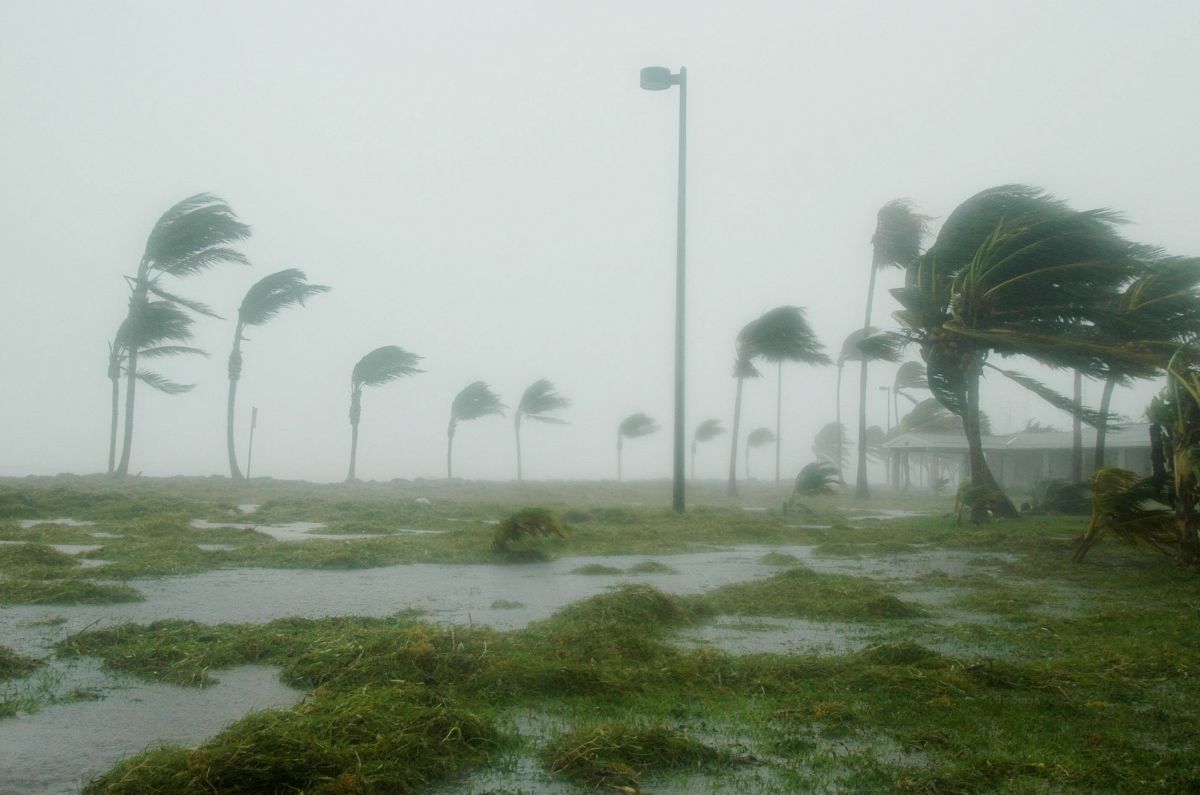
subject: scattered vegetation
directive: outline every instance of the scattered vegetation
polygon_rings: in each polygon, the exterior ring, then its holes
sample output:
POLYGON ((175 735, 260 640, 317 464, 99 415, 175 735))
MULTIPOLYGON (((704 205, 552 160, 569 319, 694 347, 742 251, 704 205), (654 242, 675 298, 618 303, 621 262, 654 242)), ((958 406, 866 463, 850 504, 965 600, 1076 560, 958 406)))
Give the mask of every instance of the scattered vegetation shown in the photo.
POLYGON ((516 544, 542 538, 553 537, 566 538, 566 528, 553 512, 544 508, 526 508, 509 516, 497 526, 493 538, 492 547, 496 552, 506 555, 514 553, 516 544))
POLYGON ((0 646, 0 682, 25 676, 44 665, 44 661, 26 657, 4 646, 0 646))
POLYGON ((556 738, 545 747, 542 753, 543 766, 551 773, 590 787, 625 792, 638 791, 641 777, 648 773, 662 773, 682 768, 695 769, 727 763, 734 758, 728 753, 712 748, 674 729, 660 725, 641 728, 618 724, 602 724, 597 726, 572 731, 556 738))

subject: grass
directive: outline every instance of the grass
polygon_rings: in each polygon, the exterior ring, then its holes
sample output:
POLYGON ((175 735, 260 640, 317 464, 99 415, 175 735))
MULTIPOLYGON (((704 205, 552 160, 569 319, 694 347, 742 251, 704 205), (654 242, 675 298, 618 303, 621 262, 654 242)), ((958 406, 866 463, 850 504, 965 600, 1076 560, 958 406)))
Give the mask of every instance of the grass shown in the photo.
MULTIPOLYGON (((92 792, 410 792, 439 781, 458 792, 475 772, 531 759, 582 787, 653 786, 661 770, 701 778, 715 791, 1026 792, 1185 792, 1200 789, 1200 653, 1195 643, 1200 586, 1196 573, 1107 541, 1098 545, 1083 566, 1066 562, 1083 522, 1072 517, 1036 517, 958 529, 944 516, 876 520, 868 531, 846 528, 837 515, 863 507, 813 500, 828 529, 787 528, 778 514, 742 512, 738 503, 698 506, 681 519, 665 509, 622 504, 658 499, 657 485, 622 493, 613 486, 359 484, 303 490, 280 483, 236 488, 200 481, 131 483, 51 480, 0 484, 1 538, 50 543, 100 543, 120 578, 253 565, 324 568, 414 561, 496 563, 491 528, 475 519, 505 516, 524 505, 544 504, 572 525, 568 538, 549 541, 550 555, 658 555, 724 545, 831 545, 806 569, 787 551, 757 552, 766 577, 682 597, 631 584, 567 606, 549 618, 511 632, 431 624, 412 614, 381 618, 283 619, 260 625, 208 625, 176 621, 88 630, 63 640, 57 654, 95 656, 107 667, 155 681, 211 687, 227 667, 249 663, 278 665, 284 680, 311 693, 301 706, 251 715, 195 749, 164 748, 133 756, 92 784, 92 792), (865 649, 841 654, 730 654, 713 647, 683 648, 672 642, 678 634, 721 615, 854 623, 873 640, 865 649), (445 530, 441 535, 282 544, 248 530, 194 531, 189 518, 230 521, 241 502, 260 502, 254 522, 329 521, 348 529, 386 526, 445 530), (946 557, 923 577, 901 566, 893 582, 846 573, 857 559, 902 559, 913 551, 946 557), (17 527, 15 518, 92 518, 94 527, 17 527), (911 590, 938 590, 951 598, 922 608, 903 594, 911 590), (191 553, 197 540, 240 545, 233 552, 191 553), (532 711, 548 719, 533 730, 520 719, 532 711), (95 540, 93 530, 123 535, 95 540)), ((50 562, 61 575, 19 582, 90 583, 91 570, 50 562)), ((777 505, 775 496, 753 490, 750 504, 777 505)))
POLYGON ((44 665, 44 661, 26 657, 4 646, 0 646, 0 682, 23 677, 28 675, 44 665))
POLYGON ((0 580, 0 605, 43 605, 48 604, 61 605, 106 604, 140 601, 144 598, 136 589, 124 584, 97 583, 87 580, 7 580, 0 580))

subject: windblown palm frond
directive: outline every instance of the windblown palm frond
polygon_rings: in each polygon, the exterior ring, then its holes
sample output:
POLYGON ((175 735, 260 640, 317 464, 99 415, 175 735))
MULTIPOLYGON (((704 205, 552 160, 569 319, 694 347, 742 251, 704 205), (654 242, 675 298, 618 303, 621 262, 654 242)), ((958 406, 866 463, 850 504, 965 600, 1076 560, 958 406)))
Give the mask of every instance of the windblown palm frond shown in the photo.
POLYGON ((618 428, 618 433, 620 437, 629 439, 642 437, 657 432, 661 427, 654 419, 643 413, 635 413, 622 420, 618 428))
POLYGON ((1073 400, 1032 377, 1016 371, 1004 369, 987 363, 987 368, 1001 374, 1037 395, 1058 409, 1072 415, 1078 415, 1082 422, 1094 428, 1104 427, 1115 429, 1121 427, 1112 422, 1112 415, 1106 417, 1096 410, 1083 406, 1076 406, 1073 400))
POLYGON ((897 199, 887 203, 877 212, 877 226, 871 241, 873 249, 873 267, 897 267, 906 268, 914 262, 920 254, 921 243, 926 233, 929 217, 915 212, 911 201, 906 199, 897 199))
POLYGON ((925 366, 921 362, 909 361, 902 364, 895 375, 893 390, 902 393, 907 390, 922 389, 928 389, 925 366))
POLYGON ((208 305, 202 302, 186 298, 164 290, 155 283, 148 283, 147 288, 148 292, 166 301, 183 306, 198 314, 215 319, 221 319, 220 315, 208 305))
POLYGON ((747 438, 747 445, 752 448, 760 447, 771 443, 775 441, 775 434, 769 429, 765 427, 759 427, 751 432, 747 438))
POLYGON ((570 406, 570 400, 558 394, 553 384, 548 379, 540 379, 528 387, 524 392, 518 404, 516 415, 528 419, 546 423, 565 424, 565 420, 557 417, 547 416, 552 412, 566 408, 570 406))
POLYGON ((910 412, 900 419, 899 425, 902 432, 920 433, 937 432, 957 432, 962 431, 962 421, 958 416, 951 413, 935 399, 931 398, 921 401, 910 412))
POLYGON ((813 453, 821 460, 836 465, 840 454, 844 462, 845 456, 845 449, 840 443, 846 436, 846 430, 844 425, 839 428, 839 423, 834 422, 823 425, 814 438, 812 449, 813 453))
POLYGON ((139 273, 155 271, 179 277, 194 274, 222 261, 249 264, 244 255, 227 245, 249 237, 250 227, 240 221, 224 201, 210 194, 202 193, 183 200, 164 212, 152 230, 148 238, 139 273))
MULTIPOLYGON (((750 358, 760 358, 772 362, 794 361, 812 364, 832 364, 830 360, 805 317, 804 310, 799 307, 784 305, 768 311, 745 327, 739 337, 739 350, 744 346, 745 354, 750 358)), ((743 358, 740 350, 738 358, 743 358)))
POLYGON ((900 360, 902 347, 908 342, 891 332, 881 332, 877 328, 869 326, 851 332, 844 340, 838 357, 838 364, 853 361, 884 361, 895 362, 900 360))
POLYGON ((803 467, 796 478, 792 497, 799 497, 832 495, 837 493, 838 476, 836 467, 828 462, 812 462, 803 467))
POLYGON ((264 324, 275 317, 283 309, 297 305, 303 305, 308 297, 331 290, 328 286, 308 283, 303 271, 293 268, 279 271, 263 278, 249 288, 239 308, 238 321, 244 326, 256 326, 264 324))
POLYGON ((178 355, 200 355, 206 357, 210 354, 202 349, 186 346, 171 346, 160 346, 149 348, 144 348, 140 350, 140 356, 144 358, 160 358, 178 355))
POLYGON ((1025 428, 1022 429, 1022 433, 1056 433, 1061 432, 1061 429, 1051 425, 1044 424, 1035 419, 1029 419, 1026 424, 1025 428))
POLYGON ((186 342, 192 338, 192 318, 170 302, 165 300, 148 302, 129 315, 118 330, 117 342, 124 348, 135 347, 141 352, 148 348, 157 347, 170 342, 186 342))
POLYGON ((423 358, 408 352, 396 346, 390 345, 380 347, 363 356, 354 367, 351 380, 352 388, 356 391, 365 386, 376 386, 388 383, 403 377, 423 372, 415 366, 423 358))
POLYGON ((694 441, 704 443, 725 433, 726 431, 719 419, 706 419, 699 424, 694 433, 694 441))
POLYGON ((143 370, 139 370, 136 375, 139 380, 156 390, 171 395, 183 394, 190 391, 194 388, 194 384, 183 384, 177 383, 155 372, 143 370))
POLYGON ((489 385, 482 381, 477 381, 468 385, 457 394, 452 403, 451 422, 469 421, 492 415, 502 415, 507 407, 492 390, 489 385))
POLYGON ((1179 540, 1173 511, 1167 507, 1168 499, 1153 478, 1144 478, 1131 471, 1113 467, 1103 467, 1096 472, 1092 480, 1092 516, 1088 527, 1073 557, 1076 562, 1082 561, 1091 547, 1105 532, 1110 532, 1127 543, 1146 546, 1168 555, 1179 540))

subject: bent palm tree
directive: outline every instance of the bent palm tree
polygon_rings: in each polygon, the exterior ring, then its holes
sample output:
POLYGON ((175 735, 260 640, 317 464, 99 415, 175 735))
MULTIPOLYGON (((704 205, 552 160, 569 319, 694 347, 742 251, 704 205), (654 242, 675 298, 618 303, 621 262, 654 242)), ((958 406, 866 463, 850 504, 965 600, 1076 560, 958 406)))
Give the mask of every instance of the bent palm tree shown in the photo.
POLYGON ((308 297, 329 291, 329 286, 309 284, 303 271, 296 269, 285 269, 265 277, 250 287, 239 307, 232 347, 228 362, 227 433, 227 451, 231 477, 235 480, 242 480, 243 476, 238 466, 235 452, 234 423, 237 387, 241 374, 243 361, 240 344, 248 339, 244 336, 245 328, 264 325, 286 308, 293 306, 302 306, 308 297))
MULTIPOLYGON (((204 271, 221 262, 249 263, 244 255, 228 246, 249 236, 250 228, 239 221, 225 202, 209 194, 197 194, 174 205, 161 216, 150 233, 136 275, 127 278, 131 292, 126 321, 139 324, 152 296, 207 316, 216 317, 212 310, 203 304, 167 292, 160 283, 165 276, 182 278, 204 271)), ((128 471, 132 447, 136 381, 138 377, 138 347, 132 346, 126 350, 126 382, 124 435, 122 454, 114 474, 124 476, 128 471)))
POLYGON ((619 423, 617 438, 617 480, 622 481, 622 461, 623 443, 625 439, 634 439, 652 434, 660 430, 660 426, 654 419, 643 413, 636 413, 627 417, 619 423))
POLYGON ((782 395, 782 363, 788 361, 819 365, 832 364, 808 322, 802 308, 784 305, 768 311, 751 324, 746 344, 752 356, 777 364, 777 402, 775 438, 775 482, 780 483, 782 395))
POLYGON ((817 457, 819 463, 826 463, 834 467, 836 473, 840 468, 837 464, 840 458, 844 459, 844 451, 841 444, 845 429, 835 422, 823 425, 814 438, 811 450, 817 457))
POLYGON ((776 437, 772 431, 765 427, 760 427, 751 432, 748 436, 746 441, 745 462, 745 476, 748 481, 750 478, 750 454, 752 450, 776 441, 776 437))
MULTIPOLYGON (((901 355, 901 343, 890 333, 881 333, 873 326, 866 326, 849 334, 844 341, 837 362, 837 374, 835 398, 836 402, 836 426, 842 434, 838 438, 838 469, 840 482, 844 483, 842 468, 844 441, 844 426, 841 420, 841 391, 843 366, 846 362, 855 361, 865 364, 871 361, 897 362, 901 355)), ((863 424, 859 431, 860 439, 865 432, 865 416, 860 418, 863 424)))
POLYGON ((737 486, 736 469, 739 431, 744 379, 749 378, 757 378, 762 376, 753 363, 753 352, 750 347, 748 338, 756 321, 752 321, 739 332, 735 342, 736 353, 733 374, 737 381, 731 437, 731 445, 727 491, 727 496, 737 496, 737 486))
POLYGON ((698 425, 694 433, 691 449, 691 467, 693 480, 695 479, 696 463, 696 455, 698 444, 709 441, 724 433, 725 429, 719 419, 706 419, 698 425))
POLYGON ((403 377, 423 372, 415 366, 423 358, 395 346, 381 346, 363 356, 353 369, 351 379, 351 394, 349 418, 352 429, 352 439, 349 469, 347 480, 352 482, 356 477, 356 457, 358 438, 358 427, 361 414, 361 395, 364 387, 382 385, 403 377))
POLYGON ((506 406, 484 381, 477 381, 470 384, 460 391, 453 400, 447 433, 448 437, 447 448, 447 477, 452 480, 452 453, 457 424, 460 422, 476 420, 487 416, 498 415, 502 416, 506 406))
POLYGON ((565 424, 566 420, 548 415, 570 406, 570 400, 558 394, 553 384, 548 379, 540 379, 532 384, 524 391, 514 414, 514 427, 516 442, 517 464, 517 478, 519 483, 523 479, 521 437, 521 424, 524 419, 550 424, 565 424))
MULTIPOLYGON (((887 202, 877 213, 877 225, 871 240, 872 258, 863 328, 864 332, 871 327, 874 290, 878 269, 890 267, 908 268, 920 255, 921 242, 926 232, 928 217, 914 212, 911 201, 900 199, 887 202)), ((869 360, 865 357, 860 360, 858 441, 858 452, 855 494, 862 499, 870 496, 867 476, 867 435, 866 402, 869 360)))
MULTIPOLYGON (((120 397, 120 379, 125 374, 130 348, 136 348, 140 359, 160 358, 182 354, 208 355, 204 350, 179 344, 190 341, 192 318, 168 301, 150 301, 137 317, 123 322, 114 341, 110 345, 108 376, 111 381, 111 413, 108 473, 113 474, 115 469, 120 397)), ((178 384, 155 372, 139 369, 136 378, 151 387, 166 394, 181 394, 192 389, 192 385, 178 384)))

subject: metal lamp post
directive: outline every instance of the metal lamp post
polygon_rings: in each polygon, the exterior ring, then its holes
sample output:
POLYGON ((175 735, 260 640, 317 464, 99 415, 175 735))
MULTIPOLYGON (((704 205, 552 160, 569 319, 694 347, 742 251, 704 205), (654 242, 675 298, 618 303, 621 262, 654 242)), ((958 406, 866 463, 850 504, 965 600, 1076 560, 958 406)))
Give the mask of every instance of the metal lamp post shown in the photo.
POLYGON ((665 90, 676 84, 680 88, 679 120, 677 230, 676 296, 674 407, 673 510, 680 513, 685 510, 684 443, 684 405, 685 271, 686 163, 687 70, 682 66, 677 74, 665 67, 654 66, 641 69, 640 88, 653 91, 665 90))

